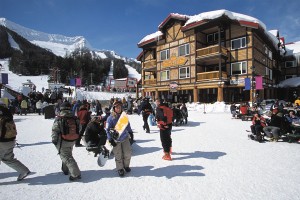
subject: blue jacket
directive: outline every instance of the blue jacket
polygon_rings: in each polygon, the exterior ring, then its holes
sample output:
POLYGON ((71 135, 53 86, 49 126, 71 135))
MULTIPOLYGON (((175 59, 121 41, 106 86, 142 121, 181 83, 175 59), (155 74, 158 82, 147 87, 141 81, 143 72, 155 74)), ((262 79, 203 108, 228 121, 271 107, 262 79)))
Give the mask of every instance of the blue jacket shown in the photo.
MULTIPOLYGON (((114 128, 116 124, 117 123, 120 116, 121 115, 113 112, 107 119, 106 124, 106 131, 108 140, 110 140, 112 138, 110 134, 110 132, 109 130, 114 128)), ((131 128, 130 124, 129 122, 126 128, 123 133, 119 133, 121 134, 117 141, 115 142, 123 142, 128 136, 131 131, 131 133, 133 132, 131 128)))

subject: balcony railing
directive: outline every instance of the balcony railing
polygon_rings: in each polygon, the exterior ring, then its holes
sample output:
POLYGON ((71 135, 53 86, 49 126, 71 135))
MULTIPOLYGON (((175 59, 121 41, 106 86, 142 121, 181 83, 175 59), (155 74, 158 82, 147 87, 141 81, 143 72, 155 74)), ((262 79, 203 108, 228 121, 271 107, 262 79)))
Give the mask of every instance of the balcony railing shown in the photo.
POLYGON ((222 71, 222 77, 219 77, 219 71, 213 71, 209 72, 197 73, 197 81, 209 80, 220 79, 218 78, 226 79, 227 77, 227 73, 222 71))
POLYGON ((156 67, 156 63, 157 64, 156 60, 152 60, 148 61, 145 61, 144 64, 144 69, 148 69, 151 68, 156 67))
POLYGON ((221 52, 219 52, 219 46, 217 45, 213 45, 215 46, 211 46, 203 48, 196 50, 197 54, 196 52, 197 58, 199 58, 208 57, 218 55, 220 53, 224 56, 228 57, 227 56, 227 51, 228 51, 225 47, 221 46, 221 52))
POLYGON ((144 85, 147 85, 145 86, 150 85, 156 85, 156 79, 146 79, 148 80, 144 80, 144 85))

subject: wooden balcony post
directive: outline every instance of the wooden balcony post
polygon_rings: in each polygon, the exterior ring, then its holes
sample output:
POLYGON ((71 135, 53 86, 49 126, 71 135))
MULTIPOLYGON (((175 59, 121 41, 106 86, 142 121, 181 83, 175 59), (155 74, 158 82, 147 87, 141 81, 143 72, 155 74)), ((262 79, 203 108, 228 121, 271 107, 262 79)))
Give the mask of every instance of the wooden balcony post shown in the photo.
POLYGON ((223 93, 223 89, 222 85, 219 85, 218 88, 218 92, 217 101, 220 102, 224 101, 223 93))
POLYGON ((195 103, 198 102, 198 89, 196 85, 193 90, 194 101, 195 103))

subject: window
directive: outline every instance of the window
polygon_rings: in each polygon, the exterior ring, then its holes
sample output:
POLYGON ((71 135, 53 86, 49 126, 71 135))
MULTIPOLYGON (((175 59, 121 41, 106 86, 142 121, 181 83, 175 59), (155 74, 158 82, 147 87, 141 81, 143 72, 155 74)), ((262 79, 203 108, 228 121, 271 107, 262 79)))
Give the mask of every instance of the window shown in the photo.
POLYGON ((232 50, 237 49, 243 48, 246 47, 246 37, 242 37, 244 38, 240 38, 233 40, 231 40, 231 48, 232 50))
POLYGON ((272 70, 266 67, 266 74, 265 72, 266 77, 270 79, 270 80, 274 79, 272 77, 272 70))
MULTIPOLYGON (((207 36, 207 43, 213 43, 218 42, 219 37, 218 32, 213 33, 209 34, 207 36)), ((225 39, 225 32, 223 31, 221 31, 220 35, 221 33, 221 40, 224 39, 225 39)))
POLYGON ((189 78, 190 76, 190 72, 189 67, 182 67, 184 68, 179 68, 179 77, 180 79, 189 78))
POLYGON ((285 78, 286 79, 297 77, 296 75, 286 75, 285 78))
POLYGON ((285 68, 295 67, 294 63, 296 62, 293 61, 286 61, 285 64, 285 68))
POLYGON ((234 75, 242 74, 246 74, 247 70, 247 62, 243 61, 245 62, 240 62, 232 63, 231 66, 231 74, 234 75))
POLYGON ((168 70, 164 71, 162 71, 160 75, 161 75, 161 81, 169 80, 170 78, 170 71, 168 70))
POLYGON ((179 45, 178 51, 179 49, 178 55, 181 56, 187 55, 190 54, 190 44, 185 44, 180 46, 179 45))
POLYGON ((161 59, 159 60, 165 60, 169 59, 169 49, 165 50, 164 50, 160 52, 160 57, 161 59))

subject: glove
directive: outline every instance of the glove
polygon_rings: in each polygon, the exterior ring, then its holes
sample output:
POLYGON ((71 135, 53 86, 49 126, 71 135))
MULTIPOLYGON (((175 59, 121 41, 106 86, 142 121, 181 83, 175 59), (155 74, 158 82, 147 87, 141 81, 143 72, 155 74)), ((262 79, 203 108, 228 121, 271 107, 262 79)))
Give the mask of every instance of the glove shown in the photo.
POLYGON ((109 140, 110 144, 114 147, 117 146, 117 143, 112 139, 109 140))
POLYGON ((57 140, 52 140, 52 143, 56 146, 58 142, 57 140))

